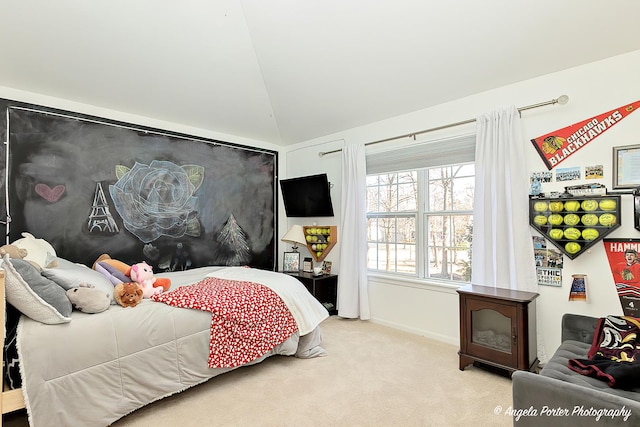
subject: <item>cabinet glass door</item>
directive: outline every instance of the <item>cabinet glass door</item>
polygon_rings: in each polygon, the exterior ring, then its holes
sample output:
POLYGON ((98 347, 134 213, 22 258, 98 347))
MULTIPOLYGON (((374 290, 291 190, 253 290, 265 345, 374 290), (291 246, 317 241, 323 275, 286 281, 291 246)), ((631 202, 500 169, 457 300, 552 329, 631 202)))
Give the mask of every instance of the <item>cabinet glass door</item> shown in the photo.
POLYGON ((514 340, 516 335, 516 311, 513 306, 498 304, 485 300, 467 299, 468 351, 473 356, 508 366, 515 366, 517 360, 516 347, 514 340))
POLYGON ((495 350, 511 353, 511 319, 492 309, 482 309, 471 312, 472 343, 485 346, 495 350))

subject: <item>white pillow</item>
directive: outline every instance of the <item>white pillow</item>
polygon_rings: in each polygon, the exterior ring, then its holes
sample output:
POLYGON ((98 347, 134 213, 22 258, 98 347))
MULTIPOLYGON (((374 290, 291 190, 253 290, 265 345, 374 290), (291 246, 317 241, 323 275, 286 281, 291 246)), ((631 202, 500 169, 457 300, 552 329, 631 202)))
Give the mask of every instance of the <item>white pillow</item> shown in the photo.
POLYGON ((25 232, 22 233, 23 238, 16 240, 12 244, 19 248, 27 250, 27 254, 24 259, 35 263, 42 268, 46 267, 48 265, 47 260, 47 255, 56 256, 56 252, 52 245, 43 239, 36 239, 32 234, 25 232))
POLYGON ((71 321, 71 317, 65 317, 55 308, 35 293, 33 289, 29 286, 11 263, 7 254, 4 259, 0 258, 0 267, 5 271, 5 282, 6 300, 22 313, 34 320, 47 324, 54 324, 67 323, 71 321))
POLYGON ((114 290, 114 286, 108 278, 102 274, 82 264, 72 262, 59 257, 57 259, 57 266, 53 267, 44 267, 42 270, 42 275, 52 280, 66 290, 77 287, 82 283, 89 284, 102 291, 108 295, 112 304, 116 304, 113 296, 114 290))

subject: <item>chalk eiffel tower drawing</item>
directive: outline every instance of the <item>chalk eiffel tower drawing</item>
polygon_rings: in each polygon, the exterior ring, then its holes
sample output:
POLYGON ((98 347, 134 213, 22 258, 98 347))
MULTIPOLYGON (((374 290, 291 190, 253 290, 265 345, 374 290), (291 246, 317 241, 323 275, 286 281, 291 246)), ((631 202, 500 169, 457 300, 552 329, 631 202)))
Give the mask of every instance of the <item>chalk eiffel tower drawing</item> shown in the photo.
POLYGON ((87 224, 89 233, 98 233, 115 234, 119 232, 119 228, 111 214, 100 182, 98 182, 95 190, 91 213, 90 213, 87 224))

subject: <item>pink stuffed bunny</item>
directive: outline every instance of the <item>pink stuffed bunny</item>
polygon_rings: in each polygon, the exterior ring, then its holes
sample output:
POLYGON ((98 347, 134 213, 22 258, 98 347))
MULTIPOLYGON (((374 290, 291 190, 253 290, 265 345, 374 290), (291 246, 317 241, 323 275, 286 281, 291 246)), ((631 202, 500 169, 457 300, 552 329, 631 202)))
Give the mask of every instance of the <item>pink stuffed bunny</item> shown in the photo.
POLYGON ((150 298, 152 295, 162 293, 164 288, 160 287, 154 287, 153 285, 157 279, 153 275, 152 267, 145 262, 134 264, 131 268, 129 275, 132 281, 138 283, 142 290, 144 298, 150 298))

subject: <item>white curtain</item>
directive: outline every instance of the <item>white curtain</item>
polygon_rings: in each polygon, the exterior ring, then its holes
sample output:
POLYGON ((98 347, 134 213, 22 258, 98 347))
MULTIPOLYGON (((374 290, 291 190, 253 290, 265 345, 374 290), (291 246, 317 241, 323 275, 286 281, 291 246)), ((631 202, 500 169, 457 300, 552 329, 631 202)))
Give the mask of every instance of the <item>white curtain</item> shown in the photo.
POLYGON ((342 149, 342 187, 341 210, 341 223, 339 231, 340 251, 339 263, 340 267, 337 301, 338 316, 366 320, 370 319, 366 257, 367 253, 366 193, 366 158, 364 145, 348 145, 342 149))
POLYGON ((476 167, 472 259, 472 283, 482 285, 530 291, 535 291, 537 286, 532 238, 529 226, 528 200, 529 182, 525 160, 524 147, 527 141, 523 138, 519 113, 514 106, 477 117, 477 129, 475 163, 476 167))

